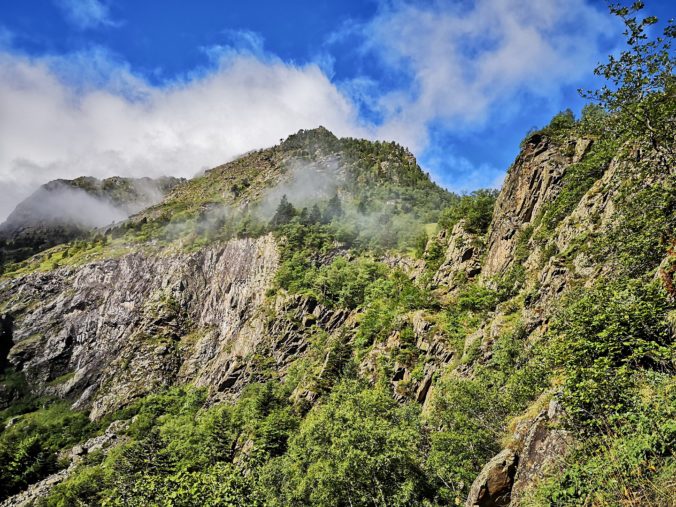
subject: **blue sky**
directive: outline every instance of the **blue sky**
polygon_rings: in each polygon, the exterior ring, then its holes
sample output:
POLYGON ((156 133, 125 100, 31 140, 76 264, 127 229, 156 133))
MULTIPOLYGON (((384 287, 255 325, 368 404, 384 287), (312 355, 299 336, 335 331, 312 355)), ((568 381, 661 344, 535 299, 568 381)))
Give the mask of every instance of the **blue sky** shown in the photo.
MULTIPOLYGON (((5 197, 0 204, 0 218, 37 185, 56 177, 171 174, 188 176, 255 148, 271 145, 294 131, 323 124, 337 134, 395 140, 410 147, 437 183, 460 192, 499 184, 528 128, 545 125, 552 115, 568 106, 577 112, 583 105, 576 88, 594 86, 593 67, 620 46, 622 26, 607 13, 605 2, 594 0, 561 0, 309 1, 270 1, 146 0, 3 0, 0 13, 0 191, 5 197)), ((649 1, 646 11, 664 18, 674 14, 670 1, 649 1)))

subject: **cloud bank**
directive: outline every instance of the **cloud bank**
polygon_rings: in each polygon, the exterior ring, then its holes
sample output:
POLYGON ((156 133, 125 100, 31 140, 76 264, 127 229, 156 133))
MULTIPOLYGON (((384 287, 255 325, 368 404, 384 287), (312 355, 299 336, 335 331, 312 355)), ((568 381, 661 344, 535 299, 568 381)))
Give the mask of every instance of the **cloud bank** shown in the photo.
MULTIPOLYGON (((563 85, 575 83, 599 61, 599 41, 611 30, 606 15, 582 0, 563 2, 556 0, 477 0, 473 2, 383 3, 378 14, 366 24, 348 26, 327 39, 351 38, 363 56, 375 58, 385 75, 403 77, 385 88, 376 76, 361 75, 336 83, 325 74, 326 62, 299 64, 284 61, 264 51, 261 37, 250 32, 230 32, 230 45, 201 48, 212 64, 160 85, 153 84, 101 47, 64 55, 27 56, 9 48, 0 51, 0 189, 0 220, 36 186, 54 178, 169 175, 190 177, 203 168, 213 167, 251 149, 269 146, 297 130, 323 125, 337 134, 399 141, 420 155, 429 150, 429 169, 440 181, 460 190, 499 181, 501 169, 472 165, 461 156, 429 146, 431 128, 462 132, 480 127, 497 116, 509 114, 523 98, 555 96, 563 85), (458 182, 440 172, 451 164, 457 166, 458 182), (365 102, 378 115, 376 120, 359 115, 365 102)), ((112 24, 107 6, 99 0, 58 0, 72 22, 84 29, 112 24)))
POLYGON ((215 166, 249 150, 275 144, 283 137, 300 129, 322 124, 340 135, 361 135, 354 107, 315 65, 298 67, 278 61, 265 61, 249 55, 235 55, 222 60, 217 68, 198 77, 159 88, 151 86, 124 67, 116 67, 75 86, 59 77, 63 70, 77 68, 79 60, 85 62, 97 55, 76 55, 65 60, 35 59, 4 54, 0 59, 0 108, 3 112, 0 122, 0 189, 7 198, 2 200, 0 216, 5 216, 29 189, 51 179, 83 176, 191 176, 203 169, 215 166))

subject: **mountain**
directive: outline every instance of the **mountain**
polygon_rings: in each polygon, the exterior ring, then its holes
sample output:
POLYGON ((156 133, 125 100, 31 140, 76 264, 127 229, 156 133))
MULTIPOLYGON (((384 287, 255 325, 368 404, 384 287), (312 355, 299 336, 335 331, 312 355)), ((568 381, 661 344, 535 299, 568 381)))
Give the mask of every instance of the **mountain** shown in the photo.
POLYGON ((129 216, 161 200, 166 193, 182 180, 168 177, 158 179, 113 177, 102 180, 91 177, 81 177, 73 180, 55 180, 43 185, 30 196, 20 203, 4 222, 0 226, 0 261, 21 261, 38 252, 59 244, 87 236, 93 229, 126 219, 129 216))
POLYGON ((674 333, 676 192, 673 170, 635 137, 615 137, 587 112, 580 120, 557 116, 548 128, 527 135, 499 193, 486 190, 458 197, 434 185, 408 150, 393 143, 338 138, 324 128, 300 131, 274 147, 253 152, 172 187, 161 200, 89 238, 56 246, 20 263, 8 263, 0 282, 0 360, 2 364, 0 458, 3 505, 401 505, 579 505, 592 498, 597 505, 663 504, 673 497, 674 333))

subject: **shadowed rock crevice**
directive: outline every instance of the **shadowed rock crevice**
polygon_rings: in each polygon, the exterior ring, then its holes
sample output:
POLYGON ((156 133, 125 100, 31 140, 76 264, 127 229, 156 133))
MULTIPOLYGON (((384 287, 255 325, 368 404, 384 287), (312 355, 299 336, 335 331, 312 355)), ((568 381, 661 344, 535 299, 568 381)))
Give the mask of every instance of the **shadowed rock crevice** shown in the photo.
POLYGON ((9 313, 4 315, 0 315, 0 373, 3 373, 9 364, 8 360, 8 356, 13 344, 13 324, 14 326, 13 318, 9 313))

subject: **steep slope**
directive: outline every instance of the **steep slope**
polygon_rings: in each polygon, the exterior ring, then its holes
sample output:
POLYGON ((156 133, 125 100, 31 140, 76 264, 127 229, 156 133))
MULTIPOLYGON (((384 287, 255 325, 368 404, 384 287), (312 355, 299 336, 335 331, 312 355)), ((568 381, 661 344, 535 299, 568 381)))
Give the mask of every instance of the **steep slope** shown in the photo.
POLYGON ((243 365, 237 359, 253 354, 262 337, 263 328, 258 311, 277 264, 277 252, 271 237, 266 236, 256 240, 236 240, 218 247, 210 247, 193 254, 162 256, 127 255, 119 259, 91 263, 77 270, 67 268, 44 274, 32 275, 4 287, 2 300, 13 316, 9 338, 18 343, 9 351, 8 362, 24 373, 31 386, 43 386, 43 393, 73 399, 75 407, 89 407, 93 418, 138 396, 180 380, 208 384, 220 389, 229 382, 234 384, 238 376, 230 377, 243 365), (39 299, 41 306, 25 311, 39 299))
POLYGON ((133 216, 128 222, 107 231, 108 237, 83 244, 69 245, 48 253, 54 264, 44 264, 41 256, 33 260, 41 272, 16 277, 10 273, 0 289, 6 331, 2 341, 14 344, 6 357, 10 365, 23 373, 34 392, 68 398, 76 407, 90 409, 94 419, 162 385, 191 381, 220 391, 241 387, 246 381, 239 378, 252 366, 248 363, 273 323, 264 323, 261 306, 265 292, 271 288, 280 254, 271 235, 264 232, 264 217, 271 214, 283 191, 298 203, 321 202, 340 192, 345 207, 365 196, 379 207, 414 207, 417 191, 427 199, 432 192, 441 203, 453 197, 431 183, 418 167, 409 152, 393 145, 337 138, 322 128, 293 135, 278 147, 250 154, 190 181, 176 185, 160 203, 133 216), (255 220, 262 225, 250 234, 258 239, 232 239, 233 222, 255 220), (168 243, 158 243, 158 239, 173 233, 168 243), (102 259, 82 265, 89 257, 102 259), (256 205, 255 216, 247 214, 256 205), (234 209, 245 210, 240 216, 234 209))
POLYGON ((639 159, 635 142, 623 145, 595 136, 555 141, 536 135, 527 139, 522 153, 511 168, 500 195, 489 234, 482 277, 492 287, 517 295, 500 304, 480 333, 482 361, 489 365, 503 339, 499 328, 514 301, 523 298, 521 341, 540 362, 556 369, 553 383, 526 414, 512 421, 509 445, 488 462, 473 484, 466 505, 542 505, 554 501, 575 503, 583 495, 597 496, 600 505, 611 504, 622 497, 630 504, 660 504, 673 494, 673 482, 656 485, 633 474, 631 463, 659 462, 664 479, 671 474, 672 460, 660 461, 660 452, 648 445, 633 455, 628 449, 649 434, 664 434, 666 421, 673 416, 674 404, 668 393, 673 382, 674 347, 673 314, 675 294, 659 279, 667 279, 676 222, 675 173, 656 159, 639 159), (617 417, 649 417, 650 429, 638 429, 630 423, 618 423, 617 417), (644 404, 631 397, 638 386, 644 390, 644 404), (593 474, 590 469, 599 465, 608 472, 593 474), (644 379, 657 374, 655 384, 644 379), (630 364, 637 369, 631 373, 624 369, 630 364), (624 335, 621 350, 616 348, 624 335))
POLYGON ((507 269, 513 262, 518 234, 522 228, 533 221, 547 204, 551 203, 560 192, 565 173, 571 164, 576 164, 584 157, 592 142, 583 138, 569 141, 569 145, 564 147, 552 146, 552 140, 537 134, 527 139, 523 150, 508 173, 496 206, 488 240, 487 256, 484 265, 484 275, 491 277, 507 269))

